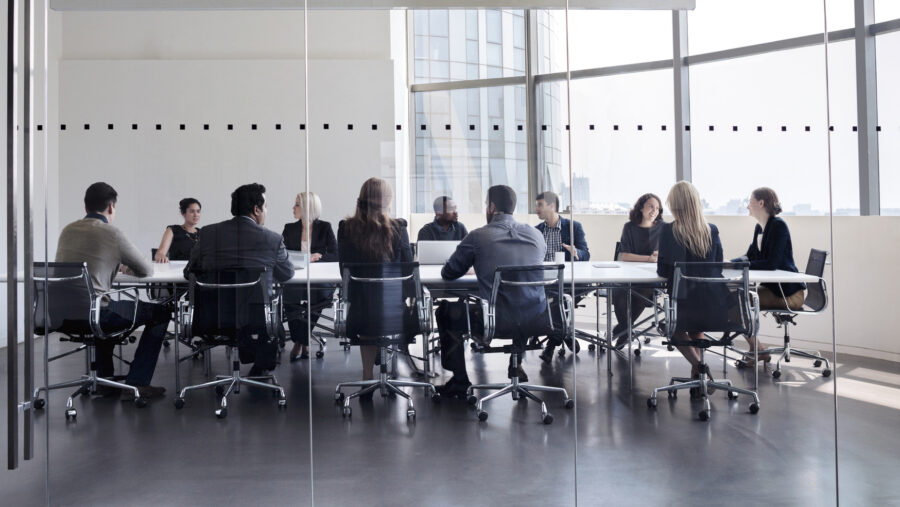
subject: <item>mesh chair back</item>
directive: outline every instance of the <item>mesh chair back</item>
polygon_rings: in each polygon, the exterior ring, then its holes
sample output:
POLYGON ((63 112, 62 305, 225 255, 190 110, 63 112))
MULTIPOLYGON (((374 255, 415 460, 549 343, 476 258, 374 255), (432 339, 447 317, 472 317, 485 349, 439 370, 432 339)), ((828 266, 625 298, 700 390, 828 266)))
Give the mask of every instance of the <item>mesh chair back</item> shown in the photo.
POLYGON ((419 265, 416 261, 409 263, 346 263, 342 265, 342 281, 341 300, 346 306, 346 336, 354 341, 360 337, 387 338, 412 337, 420 332, 417 307, 422 302, 423 294, 419 273, 419 265))
POLYGON ((553 315, 565 315, 562 298, 557 296, 564 293, 563 277, 564 273, 564 264, 554 265, 504 266, 496 268, 489 305, 493 310, 493 314, 495 330, 492 336, 511 338, 546 335, 558 335, 566 333, 566 327, 559 322, 564 319, 558 319, 554 322, 553 315), (548 308, 548 294, 554 305, 553 309, 548 308))
POLYGON ((49 263, 37 262, 33 264, 34 301, 33 303, 35 334, 42 335, 57 331, 75 334, 91 334, 90 317, 93 288, 86 263, 68 262, 53 262, 49 263))
POLYGON ((675 323, 672 331, 693 333, 704 332, 723 332, 727 335, 742 334, 753 336, 755 318, 751 307, 749 292, 749 263, 684 262, 675 264, 672 295, 672 300, 675 323), (724 269, 730 270, 727 277, 723 276, 724 269))
POLYGON ((270 303, 271 297, 264 284, 266 269, 255 269, 223 270, 208 272, 192 273, 190 277, 189 296, 193 313, 191 334, 195 336, 224 336, 235 338, 240 332, 266 325, 266 308, 270 303))
POLYGON ((617 241, 615 245, 613 260, 614 261, 618 261, 621 253, 621 242, 617 241))
POLYGON ((806 268, 805 273, 820 278, 819 282, 814 284, 807 284, 807 295, 805 301, 805 306, 809 307, 816 312, 825 308, 827 304, 827 294, 825 288, 825 284, 822 278, 824 272, 827 255, 827 251, 811 249, 806 268))

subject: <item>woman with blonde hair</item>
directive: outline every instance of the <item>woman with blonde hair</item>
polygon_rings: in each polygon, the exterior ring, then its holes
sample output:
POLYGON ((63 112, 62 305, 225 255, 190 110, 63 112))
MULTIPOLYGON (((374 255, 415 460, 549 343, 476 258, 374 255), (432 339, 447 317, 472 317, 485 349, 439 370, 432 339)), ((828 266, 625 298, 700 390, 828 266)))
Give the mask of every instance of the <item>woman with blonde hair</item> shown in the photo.
MULTIPOLYGON (((412 253, 405 220, 391 218, 390 210, 393 194, 391 187, 385 180, 373 177, 365 181, 361 187, 354 215, 340 222, 337 230, 339 263, 383 263, 412 262, 412 253)), ((378 348, 374 346, 360 346, 363 369, 363 380, 370 380, 374 378, 374 366, 378 348)))
MULTIPOLYGON (((668 195, 666 203, 669 208, 674 220, 663 225, 660 235, 657 268, 658 275, 667 279, 668 289, 671 293, 674 274, 674 263, 679 262, 722 262, 723 258, 722 248, 717 227, 708 223, 704 217, 700 197, 695 187, 687 181, 680 181, 673 186, 668 195)), ((679 345, 678 349, 690 363, 692 367, 691 377, 699 377, 700 354, 697 348, 679 345)), ((686 332, 676 332, 673 337, 675 341, 686 341, 688 334, 693 341, 703 338, 703 330, 690 330, 686 332)))
MULTIPOLYGON (((310 262, 333 262, 337 260, 337 245, 334 232, 330 223, 319 219, 322 209, 320 198, 314 192, 303 192, 297 194, 293 208, 293 216, 297 221, 285 225, 282 235, 286 248, 293 251, 298 251, 308 254, 310 262), (311 223, 309 230, 305 227, 311 223)), ((320 313, 314 313, 311 319, 307 319, 308 309, 330 299, 333 291, 320 289, 311 291, 309 302, 305 303, 307 296, 306 288, 288 285, 284 287, 285 310, 291 337, 294 343, 290 356, 290 362, 308 358, 309 330, 315 327, 320 313)))

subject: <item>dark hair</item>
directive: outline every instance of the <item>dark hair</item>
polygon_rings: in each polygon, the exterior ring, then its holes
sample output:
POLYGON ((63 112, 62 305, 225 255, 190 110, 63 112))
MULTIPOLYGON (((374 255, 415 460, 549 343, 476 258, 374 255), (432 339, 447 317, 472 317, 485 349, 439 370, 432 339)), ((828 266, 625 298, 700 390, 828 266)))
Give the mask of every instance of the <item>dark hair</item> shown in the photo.
POLYGON ((630 222, 636 225, 640 225, 642 223, 643 219, 642 209, 648 200, 652 198, 656 200, 660 207, 659 212, 654 222, 661 222, 663 219, 663 211, 662 200, 656 195, 652 193, 647 193, 638 198, 634 206, 629 212, 629 216, 630 222))
POLYGON ((197 204, 199 208, 203 208, 201 204, 197 199, 190 197, 182 199, 179 203, 179 206, 181 214, 184 215, 192 204, 197 204))
POLYGON ((346 231, 346 240, 354 243, 367 260, 373 262, 387 262, 393 257, 393 235, 398 233, 402 225, 399 221, 391 219, 388 213, 393 194, 391 187, 385 180, 373 177, 365 181, 361 187, 354 216, 347 218, 343 224, 346 231))
POLYGON ((84 198, 85 210, 88 212, 103 212, 112 204, 117 203, 117 192, 112 186, 104 182, 97 182, 90 185, 86 190, 84 198))
POLYGON ((516 210, 517 198, 515 191, 511 187, 504 185, 496 185, 488 188, 488 204, 493 203, 497 212, 511 214, 516 210))
POLYGON ((760 187, 752 191, 752 197, 757 200, 764 200, 764 207, 770 216, 776 216, 782 212, 782 209, 779 201, 777 195, 774 190, 768 187, 760 187))
POLYGON ((435 199, 433 203, 433 208, 435 213, 443 213, 446 208, 447 203, 452 201, 452 198, 448 196, 440 196, 435 199))
POLYGON ((559 212, 560 206, 559 195, 551 191, 546 191, 541 193, 536 196, 536 200, 544 200, 548 204, 553 204, 556 212, 559 212))
POLYGON ((239 186, 231 195, 231 212, 233 216, 237 216, 250 215, 256 206, 262 208, 265 202, 264 194, 267 190, 262 184, 255 183, 239 186))

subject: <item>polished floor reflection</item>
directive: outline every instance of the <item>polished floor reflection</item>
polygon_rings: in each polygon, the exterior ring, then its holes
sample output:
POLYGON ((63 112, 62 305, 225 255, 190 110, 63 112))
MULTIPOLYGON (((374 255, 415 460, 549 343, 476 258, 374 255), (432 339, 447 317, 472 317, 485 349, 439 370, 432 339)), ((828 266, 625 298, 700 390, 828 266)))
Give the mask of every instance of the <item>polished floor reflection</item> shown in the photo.
MULTIPOLYGON (((309 504, 310 426, 312 421, 316 505, 378 504, 383 505, 574 505, 575 493, 575 419, 578 433, 578 497, 581 504, 650 505, 716 505, 730 498, 751 505, 828 505, 834 503, 834 459, 831 381, 816 374, 811 365, 797 359, 778 382, 761 375, 762 411, 749 415, 746 400, 729 401, 721 391, 713 396, 711 421, 704 423, 695 418, 699 405, 685 393, 676 400, 661 399, 656 413, 646 408, 648 390, 688 371, 684 361, 654 341, 634 363, 633 386, 629 389, 628 362, 619 356, 613 361, 614 375, 608 378, 605 358, 584 348, 577 357, 577 375, 570 353, 546 366, 531 352, 524 365, 532 381, 571 387, 577 376, 577 411, 565 410, 553 395, 545 397, 556 419, 551 426, 540 423, 540 409, 531 402, 493 401, 489 421, 480 424, 466 402, 446 400, 436 405, 416 391, 417 420, 407 422, 404 402, 380 398, 355 404, 352 419, 344 419, 332 398, 335 383, 360 377, 358 353, 331 346, 324 359, 281 364, 276 372, 289 397, 288 409, 280 412, 269 393, 247 389, 233 399, 227 420, 215 419, 213 393, 197 393, 180 412, 173 408, 173 353, 165 352, 155 378, 169 389, 166 397, 141 410, 114 398, 77 399, 78 422, 66 424, 63 414, 64 393, 53 392, 46 412, 38 417, 38 457, 16 472, 0 472, 4 505, 39 505, 43 504, 44 422, 49 416, 52 501, 53 505, 162 505, 309 504), (311 367, 313 380, 312 418, 309 413, 307 374, 311 367)), ((837 366, 839 377, 841 498, 850 504, 883 505, 900 503, 900 485, 894 480, 900 451, 898 396, 900 386, 898 364, 842 355, 837 366)), ((504 380, 505 356, 493 355, 471 359, 472 382, 504 380)), ((51 381, 78 374, 84 363, 73 356, 53 365, 51 381)), ((186 382, 204 378, 201 363, 183 366, 186 382)), ((729 368, 729 377, 741 384, 752 383, 752 373, 729 368)), ((721 361, 713 358, 713 376, 721 376, 721 361)), ((216 366, 226 366, 221 351, 215 356, 216 366)))

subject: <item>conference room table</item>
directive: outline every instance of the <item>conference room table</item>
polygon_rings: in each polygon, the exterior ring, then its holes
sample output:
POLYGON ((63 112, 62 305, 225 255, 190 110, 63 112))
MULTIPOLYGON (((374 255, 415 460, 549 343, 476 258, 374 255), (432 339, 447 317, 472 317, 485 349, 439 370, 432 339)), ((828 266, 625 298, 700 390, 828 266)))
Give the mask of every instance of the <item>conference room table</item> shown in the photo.
MULTIPOLYGON (((575 294, 584 294, 603 289, 627 290, 665 287, 666 280, 656 274, 657 263, 648 263, 613 261, 585 261, 565 264, 564 276, 567 288, 574 282, 575 294)), ((292 279, 283 283, 291 285, 309 283, 312 288, 323 288, 338 287, 342 281, 338 262, 295 262, 295 273, 292 279)), ((145 277, 121 274, 116 277, 115 283, 122 286, 181 285, 187 283, 182 273, 187 261, 174 261, 161 264, 155 263, 153 273, 145 277)), ((471 272, 455 280, 444 280, 441 276, 442 265, 421 265, 419 270, 421 283, 432 292, 455 294, 477 290, 477 279, 471 272)), ((819 279, 811 275, 780 270, 750 270, 749 281, 752 286, 764 283, 817 283, 819 279)), ((597 300, 596 333, 590 341, 599 347, 614 351, 612 339, 611 298, 606 297, 607 314, 605 338, 600 336, 599 313, 599 297, 597 300)), ((629 376, 633 377, 632 350, 632 340, 628 340, 629 376)), ((722 276, 729 277, 740 276, 740 270, 725 270, 722 276)), ((612 353, 607 355, 607 372, 612 376, 612 353)), ((427 337, 424 349, 426 375, 429 354, 427 337)), ((628 307, 626 315, 631 313, 631 298, 626 298, 628 307)), ((630 321, 627 330, 630 337, 633 332, 630 321)))

